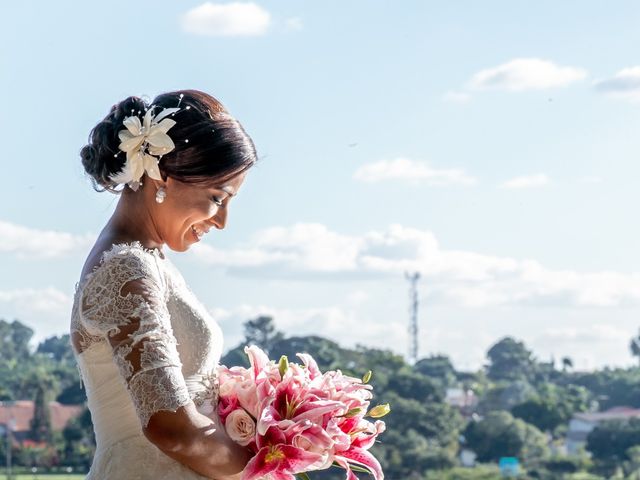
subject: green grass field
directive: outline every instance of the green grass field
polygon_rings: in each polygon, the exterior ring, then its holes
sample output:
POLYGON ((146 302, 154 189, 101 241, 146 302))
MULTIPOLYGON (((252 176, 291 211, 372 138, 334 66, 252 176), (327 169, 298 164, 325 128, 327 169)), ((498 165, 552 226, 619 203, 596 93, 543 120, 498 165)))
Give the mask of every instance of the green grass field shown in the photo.
MULTIPOLYGON (((13 477, 16 480, 80 480, 85 478, 85 475, 75 474, 53 474, 49 475, 43 474, 21 474, 13 477)), ((5 474, 0 474, 0 480, 4 480, 7 478, 5 474)))

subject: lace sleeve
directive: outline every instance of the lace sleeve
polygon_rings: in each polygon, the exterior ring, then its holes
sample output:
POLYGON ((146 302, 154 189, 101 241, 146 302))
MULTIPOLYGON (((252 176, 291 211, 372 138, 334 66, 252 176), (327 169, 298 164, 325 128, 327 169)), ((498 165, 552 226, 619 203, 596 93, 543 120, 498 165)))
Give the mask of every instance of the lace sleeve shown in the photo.
POLYGON ((146 427, 152 415, 161 410, 175 411, 191 401, 181 370, 181 364, 166 305, 166 284, 155 258, 150 252, 130 250, 104 260, 86 284, 82 299, 82 317, 84 325, 90 334, 103 336, 111 345, 115 362, 126 383, 142 425, 146 427))

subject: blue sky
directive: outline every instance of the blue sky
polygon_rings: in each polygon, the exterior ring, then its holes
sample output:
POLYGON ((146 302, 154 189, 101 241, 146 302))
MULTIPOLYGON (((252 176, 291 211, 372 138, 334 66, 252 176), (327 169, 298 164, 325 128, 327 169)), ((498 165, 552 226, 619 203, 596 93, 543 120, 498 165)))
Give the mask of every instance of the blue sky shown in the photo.
POLYGON ((635 219, 640 173, 640 31, 640 5, 636 2, 557 1, 389 2, 367 0, 344 2, 70 2, 7 2, 0 6, 0 88, 5 94, 0 120, 3 172, 0 196, 0 318, 19 318, 35 328, 38 338, 67 331, 72 290, 92 242, 116 204, 115 196, 95 193, 83 173, 78 154, 90 130, 116 102, 129 95, 149 95, 181 88, 197 88, 217 96, 243 124, 256 144, 261 159, 232 203, 227 230, 209 234, 196 250, 171 256, 196 294, 222 324, 227 348, 240 341, 242 321, 264 312, 275 315, 276 324, 290 335, 320 333, 349 346, 359 342, 407 353, 408 296, 404 270, 421 270, 420 354, 447 353, 461 369, 481 366, 485 350, 500 337, 512 334, 526 341, 540 358, 571 356, 578 368, 631 364, 627 343, 640 326, 640 230, 635 219))

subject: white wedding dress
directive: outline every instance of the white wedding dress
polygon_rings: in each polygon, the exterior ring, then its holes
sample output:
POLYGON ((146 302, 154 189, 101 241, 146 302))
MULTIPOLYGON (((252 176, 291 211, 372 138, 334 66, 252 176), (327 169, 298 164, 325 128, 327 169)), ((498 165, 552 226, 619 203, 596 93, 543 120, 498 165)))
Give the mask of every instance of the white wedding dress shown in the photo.
POLYGON ((193 400, 200 412, 215 419, 214 406, 218 400, 214 371, 222 352, 222 331, 189 289, 175 266, 156 250, 145 249, 139 242, 116 244, 103 255, 100 263, 76 285, 70 328, 74 353, 86 391, 95 433, 97 448, 87 480, 201 480, 205 478, 164 454, 144 436, 142 428, 154 413, 161 410, 173 411, 193 400))

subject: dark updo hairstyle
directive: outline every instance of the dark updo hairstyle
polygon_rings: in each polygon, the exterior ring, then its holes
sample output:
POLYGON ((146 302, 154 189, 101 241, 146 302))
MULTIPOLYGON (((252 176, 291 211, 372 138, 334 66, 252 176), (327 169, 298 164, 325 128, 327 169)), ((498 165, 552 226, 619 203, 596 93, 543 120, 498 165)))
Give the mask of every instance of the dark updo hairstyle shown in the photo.
POLYGON ((168 132, 175 145, 175 149, 160 158, 159 168, 163 178, 171 177, 182 182, 205 185, 214 182, 222 183, 251 167, 257 159, 254 143, 237 120, 231 116, 217 99, 199 90, 182 90, 158 95, 150 105, 139 97, 131 96, 112 107, 108 115, 90 131, 88 143, 82 148, 80 153, 85 171, 90 176, 97 191, 107 190, 117 194, 123 190, 109 178, 123 169, 127 155, 119 149, 118 133, 125 128, 123 122, 126 117, 136 115, 142 120, 148 108, 154 107, 154 115, 166 108, 181 107, 171 118, 177 122, 168 132))

